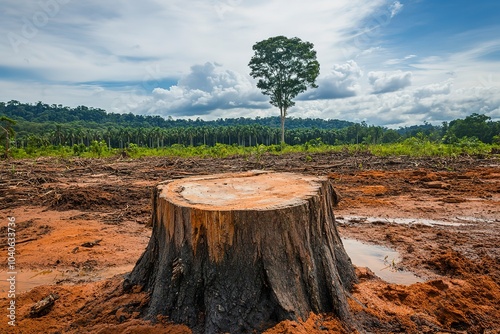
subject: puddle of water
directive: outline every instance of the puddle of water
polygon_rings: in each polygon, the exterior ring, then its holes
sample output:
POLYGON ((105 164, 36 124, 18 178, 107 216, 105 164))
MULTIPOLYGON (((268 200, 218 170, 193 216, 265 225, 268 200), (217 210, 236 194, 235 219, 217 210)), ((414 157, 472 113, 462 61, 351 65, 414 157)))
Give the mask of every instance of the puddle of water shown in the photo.
MULTIPOLYGON (((454 218, 455 221, 459 221, 473 223, 486 223, 490 224, 495 222, 495 220, 479 218, 475 217, 468 217, 462 216, 458 216, 454 218)), ((464 223, 463 225, 465 225, 464 223)))
POLYGON ((373 223, 396 224, 401 224, 408 225, 417 224, 429 226, 461 226, 468 224, 464 223, 465 219, 456 218, 454 221, 445 221, 429 219, 419 218, 384 218, 372 217, 350 216, 341 216, 336 217, 336 221, 342 224, 353 223, 373 223))
POLYGON ((10 283, 6 281, 9 277, 14 276, 16 285, 16 293, 24 292, 30 290, 35 287, 42 285, 55 284, 56 280, 60 278, 69 277, 69 275, 64 276, 66 273, 56 270, 41 270, 39 271, 31 271, 23 272, 17 271, 17 274, 11 275, 4 271, 0 272, 0 291, 5 292, 9 290, 10 283))
MULTIPOLYGON (((134 264, 120 266, 105 268, 107 269, 93 271, 77 270, 73 268, 64 270, 58 269, 19 271, 15 274, 16 286, 16 293, 20 293, 28 291, 38 286, 45 285, 54 285, 60 283, 68 283, 70 284, 79 281, 97 280, 110 278, 116 275, 130 272, 134 268, 134 264)), ((0 271, 0 292, 4 293, 9 291, 10 284, 7 280, 10 276, 7 271, 0 271)))
POLYGON ((366 244, 353 239, 342 238, 343 245, 353 264, 359 267, 368 267, 379 277, 385 281, 391 283, 407 285, 425 281, 416 276, 412 272, 395 270, 391 266, 394 260, 395 265, 399 259, 399 253, 389 248, 377 245, 366 244))

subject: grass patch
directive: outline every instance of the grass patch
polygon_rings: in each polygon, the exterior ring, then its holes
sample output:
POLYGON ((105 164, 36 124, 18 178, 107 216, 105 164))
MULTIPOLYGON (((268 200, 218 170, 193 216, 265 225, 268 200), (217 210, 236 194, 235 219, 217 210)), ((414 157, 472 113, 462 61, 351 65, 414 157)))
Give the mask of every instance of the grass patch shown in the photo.
POLYGON ((479 156, 488 156, 500 151, 500 144, 485 144, 477 140, 462 140, 453 144, 434 143, 426 140, 420 140, 416 138, 409 138, 402 142, 387 144, 369 144, 327 145, 318 140, 313 140, 301 145, 260 145, 248 147, 236 145, 217 144, 213 146, 202 145, 198 146, 188 146, 176 144, 167 147, 155 148, 141 147, 135 144, 131 144, 125 149, 108 148, 104 142, 93 142, 90 146, 76 145, 72 147, 64 146, 49 146, 38 148, 12 148, 11 153, 12 157, 18 159, 26 158, 49 157, 47 156, 66 158, 77 156, 88 158, 101 158, 119 156, 124 150, 131 159, 153 156, 189 158, 193 157, 204 158, 223 158, 234 156, 253 157, 259 161, 264 154, 283 155, 281 154, 300 153, 315 154, 333 152, 341 152, 348 155, 367 154, 383 157, 392 156, 431 157, 454 157, 462 155, 479 156))

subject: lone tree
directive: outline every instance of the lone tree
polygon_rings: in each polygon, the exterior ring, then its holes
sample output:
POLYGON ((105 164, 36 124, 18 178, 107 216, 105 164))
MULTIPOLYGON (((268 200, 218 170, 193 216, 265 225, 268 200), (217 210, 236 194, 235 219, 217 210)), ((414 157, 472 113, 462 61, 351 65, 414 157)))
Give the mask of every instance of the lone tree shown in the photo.
POLYGON ((315 81, 319 73, 320 66, 316 58, 316 52, 312 43, 303 41, 296 37, 292 38, 288 38, 284 36, 275 36, 257 43, 252 47, 255 52, 249 64, 251 71, 250 75, 255 78, 260 78, 256 86, 261 89, 263 94, 270 96, 270 103, 280 109, 281 127, 281 142, 285 143, 284 130, 285 118, 287 114, 287 110, 296 104, 291 100, 301 93, 306 91, 308 87, 317 88, 315 81))
POLYGON ((348 325, 353 323, 346 297, 356 279, 353 267, 337 231, 333 210, 338 198, 328 178, 289 173, 251 171, 249 172, 199 176, 164 182, 157 186, 153 194, 152 235, 147 248, 124 283, 125 291, 141 287, 151 295, 144 311, 145 318, 154 320, 159 315, 167 315, 171 320, 189 325, 195 333, 244 333, 261 332, 285 319, 307 319, 310 313, 333 312, 348 325))

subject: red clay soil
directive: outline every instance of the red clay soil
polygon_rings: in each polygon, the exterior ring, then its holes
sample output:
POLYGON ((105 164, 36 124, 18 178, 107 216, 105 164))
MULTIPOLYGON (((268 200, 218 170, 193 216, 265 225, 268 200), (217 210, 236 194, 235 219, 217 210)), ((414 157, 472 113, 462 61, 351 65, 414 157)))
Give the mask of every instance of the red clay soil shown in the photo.
POLYGON ((16 327, 8 326, 7 307, 9 303, 6 265, 1 267, 0 298, 0 333, 191 333, 190 329, 161 317, 154 323, 142 320, 141 312, 148 301, 147 293, 137 291, 124 292, 121 287, 125 274, 130 271, 145 248, 151 233, 149 222, 151 189, 160 181, 188 176, 259 169, 330 176, 342 200, 335 210, 340 234, 344 237, 393 248, 401 254, 401 261, 393 264, 393 270, 405 269, 416 273, 424 282, 407 285, 390 284, 376 277, 369 268, 357 267, 358 282, 349 300, 354 319, 352 324, 342 324, 331 314, 312 315, 302 321, 284 321, 269 329, 265 333, 500 333, 500 180, 500 160, 498 156, 445 159, 379 158, 368 155, 351 156, 335 154, 271 156, 267 155, 258 158, 198 159, 149 158, 136 160, 122 159, 64 159, 48 158, 2 161, 0 172, 0 249, 7 255, 7 232, 8 217, 16 218, 16 327), (32 306, 52 293, 59 297, 44 314, 29 316, 32 306))

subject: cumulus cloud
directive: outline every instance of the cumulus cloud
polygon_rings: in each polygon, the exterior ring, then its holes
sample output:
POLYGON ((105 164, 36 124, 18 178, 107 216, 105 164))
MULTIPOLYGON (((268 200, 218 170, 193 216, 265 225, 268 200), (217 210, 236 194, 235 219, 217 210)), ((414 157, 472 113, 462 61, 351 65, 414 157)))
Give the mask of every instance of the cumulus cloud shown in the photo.
POLYGON ((453 82, 451 81, 453 80, 447 80, 447 81, 439 83, 427 85, 422 87, 417 88, 413 93, 416 98, 420 99, 424 98, 428 98, 435 95, 443 95, 450 94, 453 82))
POLYGON ((179 80, 177 84, 167 89, 163 88, 155 88, 152 93, 152 96, 138 112, 143 111, 153 114, 158 114, 166 116, 190 116, 205 115, 215 110, 220 109, 246 108, 250 109, 261 108, 270 108, 266 98, 255 88, 250 79, 236 72, 222 68, 222 66, 216 63, 208 62, 202 65, 195 65, 191 67, 191 71, 179 80))
POLYGON ((372 87, 374 94, 380 94, 384 93, 397 91, 411 85, 412 79, 412 72, 407 72, 397 71, 392 73, 382 72, 369 72, 368 77, 369 82, 372 87))
POLYGON ((360 95, 345 99, 306 101, 294 107, 290 114, 296 117, 314 117, 333 119, 346 119, 356 122, 366 121, 367 123, 395 128, 420 124, 427 122, 438 125, 445 121, 466 117, 473 111, 489 116, 493 119, 500 119, 500 88, 473 87, 456 89, 451 79, 438 84, 431 84, 383 94, 360 95))
POLYGON ((361 69, 355 61, 351 60, 343 64, 335 64, 329 74, 319 78, 317 82, 319 87, 306 92, 299 97, 299 99, 304 100, 327 99, 335 99, 356 96, 360 89, 359 80, 363 73, 361 69))

